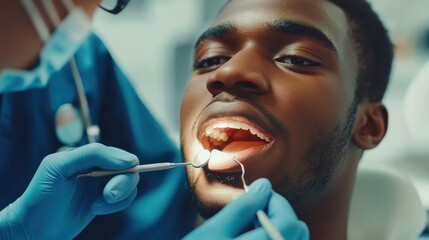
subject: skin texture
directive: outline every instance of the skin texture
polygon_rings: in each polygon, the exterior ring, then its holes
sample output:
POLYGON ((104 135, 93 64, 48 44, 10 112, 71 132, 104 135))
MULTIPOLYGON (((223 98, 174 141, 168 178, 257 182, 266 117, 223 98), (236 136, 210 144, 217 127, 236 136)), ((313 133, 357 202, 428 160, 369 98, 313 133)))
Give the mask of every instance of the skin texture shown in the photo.
MULTIPOLYGON (((345 14, 335 5, 327 1, 299 0, 234 0, 226 6, 212 25, 213 29, 203 34, 195 47, 195 66, 184 95, 181 111, 181 135, 183 156, 189 162, 196 153, 207 146, 202 139, 201 132, 213 123, 238 121, 253 126, 270 138, 270 143, 245 157, 237 157, 246 169, 246 179, 247 185, 261 177, 269 178, 274 189, 290 201, 300 219, 309 226, 312 239, 346 239, 348 208, 358 162, 364 150, 375 147, 383 138, 387 127, 387 111, 380 102, 356 102, 354 97, 358 66, 357 55, 348 33, 349 28, 345 14), (312 27, 325 37, 315 37, 314 31, 291 31, 290 22, 312 27)), ((205 169, 188 168, 188 179, 193 189, 198 210, 203 217, 209 217, 230 201, 242 193, 241 169, 233 163, 220 165, 211 160, 205 169)))
MULTIPOLYGON (((24 69, 29 69, 36 65, 43 44, 32 24, 26 12, 19 1, 2 1, 0 4, 0 28, 4 33, 0 39, 0 66, 0 70, 5 68, 24 69)), ((73 2, 76 6, 80 6, 87 14, 91 18, 100 1, 101 0, 74 0, 73 2)), ((55 30, 53 23, 50 20, 40 0, 34 0, 34 3, 38 9, 43 19, 51 33, 55 30)), ((61 18, 63 18, 67 15, 67 11, 61 0, 52 0, 61 18)))

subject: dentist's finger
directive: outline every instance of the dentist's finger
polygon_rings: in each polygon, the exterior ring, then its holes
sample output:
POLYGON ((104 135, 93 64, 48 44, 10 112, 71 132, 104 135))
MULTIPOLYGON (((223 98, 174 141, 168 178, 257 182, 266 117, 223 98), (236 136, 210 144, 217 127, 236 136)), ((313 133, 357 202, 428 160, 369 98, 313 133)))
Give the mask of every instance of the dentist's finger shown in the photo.
POLYGON ((130 173, 128 174, 122 174, 115 176, 108 182, 104 188, 103 193, 104 198, 106 202, 110 204, 121 201, 129 196, 130 194, 136 187, 139 181, 140 177, 141 176, 137 173, 130 173))
POLYGON ((102 199, 96 202, 92 205, 92 213, 96 215, 103 215, 112 213, 120 211, 126 208, 132 203, 135 198, 137 194, 137 188, 134 188, 134 189, 126 198, 121 201, 114 203, 110 204, 106 202, 102 199))

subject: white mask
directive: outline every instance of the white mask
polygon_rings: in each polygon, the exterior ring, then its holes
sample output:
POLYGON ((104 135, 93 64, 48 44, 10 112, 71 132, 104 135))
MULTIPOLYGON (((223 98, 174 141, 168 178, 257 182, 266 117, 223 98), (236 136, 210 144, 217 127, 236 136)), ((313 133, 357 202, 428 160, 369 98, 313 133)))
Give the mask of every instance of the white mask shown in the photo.
POLYGON ((82 9, 74 6, 70 0, 63 0, 64 4, 69 11, 69 13, 62 22, 59 22, 59 18, 52 4, 52 0, 45 0, 42 2, 51 20, 56 27, 54 32, 51 37, 46 26, 32 0, 21 0, 21 1, 42 41, 46 42, 41 51, 38 65, 31 70, 5 69, 0 72, 0 93, 23 91, 32 88, 41 88, 46 86, 52 74, 58 71, 65 66, 83 43, 87 37, 91 30, 91 21, 82 9))

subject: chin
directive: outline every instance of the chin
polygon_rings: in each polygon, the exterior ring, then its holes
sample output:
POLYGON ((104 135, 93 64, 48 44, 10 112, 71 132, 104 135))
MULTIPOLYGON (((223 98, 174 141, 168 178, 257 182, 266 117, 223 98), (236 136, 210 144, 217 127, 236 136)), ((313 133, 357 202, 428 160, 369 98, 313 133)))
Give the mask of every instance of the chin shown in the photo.
POLYGON ((195 182, 190 181, 190 177, 188 173, 188 181, 192 191, 194 205, 199 213, 204 219, 208 219, 217 213, 227 204, 231 201, 239 197, 243 192, 242 183, 241 185, 237 184, 238 179, 237 175, 218 174, 212 173, 207 173, 206 177, 204 180, 200 178, 195 182))
POLYGON ((205 202, 201 199, 196 196, 195 195, 193 199, 194 205, 195 207, 200 216, 204 219, 208 219, 210 218, 219 212, 226 204, 211 202, 205 202))

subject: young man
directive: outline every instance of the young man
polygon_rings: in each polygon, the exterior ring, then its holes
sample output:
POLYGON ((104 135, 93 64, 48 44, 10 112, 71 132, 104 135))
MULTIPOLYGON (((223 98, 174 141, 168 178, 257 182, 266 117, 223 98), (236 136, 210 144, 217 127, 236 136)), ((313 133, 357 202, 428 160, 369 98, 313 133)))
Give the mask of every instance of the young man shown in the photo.
POLYGON ((188 162, 201 149, 216 150, 223 152, 213 155, 206 169, 188 169, 188 180, 194 191, 196 204, 200 214, 205 218, 210 217, 230 201, 243 192, 242 169, 233 159, 243 163, 245 171, 245 178, 248 184, 262 177, 270 179, 274 189, 289 201, 300 219, 308 225, 312 239, 347 239, 348 210, 357 167, 364 150, 376 147, 384 137, 387 127, 387 111, 381 101, 387 85, 393 56, 392 45, 380 20, 364 0, 349 1, 321 0, 232 0, 225 7, 209 29, 201 35, 195 46, 194 69, 184 95, 181 111, 181 134, 183 155, 188 162))

